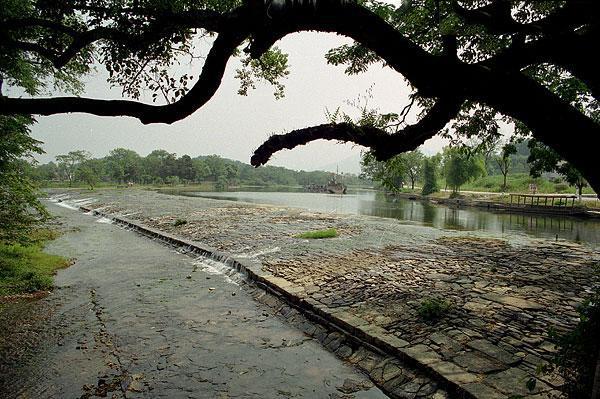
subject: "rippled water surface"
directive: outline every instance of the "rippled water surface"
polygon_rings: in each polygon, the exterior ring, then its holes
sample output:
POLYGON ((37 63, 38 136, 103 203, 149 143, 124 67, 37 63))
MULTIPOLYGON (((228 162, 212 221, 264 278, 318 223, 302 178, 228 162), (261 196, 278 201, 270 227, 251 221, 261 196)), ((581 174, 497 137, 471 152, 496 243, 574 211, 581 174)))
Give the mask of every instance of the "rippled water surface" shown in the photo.
POLYGON ((600 220, 543 215, 491 212, 475 208, 467 208, 457 209, 441 205, 435 205, 430 203, 390 197, 371 191, 359 191, 344 195, 297 192, 180 192, 176 194, 226 200, 297 207, 316 211, 340 214, 357 214, 397 219, 407 223, 417 223, 443 229, 464 230, 468 231, 481 230, 501 234, 521 234, 543 238, 556 238, 598 245, 600 241, 600 220))

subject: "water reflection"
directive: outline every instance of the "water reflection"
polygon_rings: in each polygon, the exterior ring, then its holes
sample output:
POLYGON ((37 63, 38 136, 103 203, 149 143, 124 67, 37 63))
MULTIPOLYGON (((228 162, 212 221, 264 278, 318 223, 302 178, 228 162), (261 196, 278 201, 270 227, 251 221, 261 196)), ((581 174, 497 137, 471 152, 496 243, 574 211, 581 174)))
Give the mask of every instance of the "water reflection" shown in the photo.
POLYGON ((557 216, 507 213, 496 213, 475 208, 457 208, 429 203, 391 197, 378 192, 366 191, 359 191, 344 196, 327 194, 296 192, 228 192, 224 193, 190 192, 176 192, 181 195, 196 196, 227 200, 279 205, 303 208, 315 211, 343 214, 350 213, 389 218, 393 218, 406 223, 417 223, 442 229, 447 229, 469 231, 480 230, 505 234, 525 234, 531 236, 549 238, 560 238, 580 242, 587 242, 595 245, 600 244, 600 221, 557 216))

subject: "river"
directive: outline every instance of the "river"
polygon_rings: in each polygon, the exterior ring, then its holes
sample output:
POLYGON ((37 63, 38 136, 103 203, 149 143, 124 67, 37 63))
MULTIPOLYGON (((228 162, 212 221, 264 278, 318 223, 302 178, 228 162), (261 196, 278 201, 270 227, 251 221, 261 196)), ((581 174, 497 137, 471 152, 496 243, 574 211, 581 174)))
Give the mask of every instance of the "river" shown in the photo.
POLYGON ((492 212, 476 208, 464 208, 458 209, 446 206, 399 198, 393 198, 374 191, 357 191, 344 195, 297 192, 232 191, 228 192, 192 192, 183 190, 172 193, 188 196, 196 196, 217 199, 303 208, 316 211, 340 214, 357 214, 397 219, 403 223, 414 223, 444 229, 467 231, 486 231, 502 235, 525 235, 538 238, 557 238, 577 242, 587 243, 595 246, 600 244, 600 220, 587 219, 563 216, 492 212))

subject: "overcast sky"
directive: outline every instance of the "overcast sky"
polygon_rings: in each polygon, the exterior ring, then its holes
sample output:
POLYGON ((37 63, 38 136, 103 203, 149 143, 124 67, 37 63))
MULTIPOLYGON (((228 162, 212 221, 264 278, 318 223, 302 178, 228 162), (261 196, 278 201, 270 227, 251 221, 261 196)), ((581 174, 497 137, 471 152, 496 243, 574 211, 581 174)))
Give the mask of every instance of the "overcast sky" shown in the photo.
MULTIPOLYGON (((171 125, 160 124, 144 125, 134 118, 118 117, 100 117, 82 114, 59 115, 39 118, 33 129, 32 136, 44 142, 45 155, 38 158, 42 162, 53 160, 56 155, 79 149, 89 150, 95 157, 105 156, 112 148, 123 147, 132 149, 144 156, 156 148, 191 156, 216 154, 248 163, 252 153, 271 133, 280 133, 325 122, 325 108, 334 109, 364 93, 372 86, 373 97, 369 103, 383 112, 399 112, 407 104, 409 91, 401 75, 386 67, 374 66, 366 73, 356 76, 346 76, 342 67, 327 65, 323 56, 329 49, 350 41, 334 34, 300 33, 288 36, 276 44, 289 54, 290 76, 285 80, 286 96, 281 100, 274 100, 272 86, 261 85, 246 97, 237 94, 239 83, 234 77, 240 61, 230 60, 221 86, 213 98, 203 107, 187 118, 171 125)), ((320 140, 309 145, 277 153, 270 164, 299 169, 311 170, 339 164, 340 171, 357 172, 361 147, 320 140)), ((105 80, 107 74, 100 69, 97 74, 86 78, 86 96, 100 98, 120 98, 120 89, 110 89, 105 80)), ((439 151, 445 143, 437 136, 424 144, 423 151, 430 154, 439 151)), ((200 73, 201 64, 191 66, 194 77, 200 73)))

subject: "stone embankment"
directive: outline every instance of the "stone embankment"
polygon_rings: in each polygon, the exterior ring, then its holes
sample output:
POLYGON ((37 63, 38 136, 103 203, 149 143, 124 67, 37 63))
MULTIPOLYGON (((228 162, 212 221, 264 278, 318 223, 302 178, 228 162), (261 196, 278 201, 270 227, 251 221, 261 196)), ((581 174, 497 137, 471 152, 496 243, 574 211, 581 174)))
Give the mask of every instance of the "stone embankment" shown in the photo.
MULTIPOLYGON (((420 226, 401 224, 397 221, 359 216, 336 216, 291 209, 185 197, 174 197, 147 192, 103 192, 90 207, 112 217, 117 217, 188 245, 210 245, 214 253, 228 253, 231 264, 241 265, 259 281, 280 294, 287 302, 346 333, 343 340, 321 335, 322 343, 360 365, 390 391, 415 379, 391 381, 399 377, 387 364, 408 364, 418 368, 457 395, 482 398, 501 398, 516 395, 539 398, 557 396, 562 382, 558 375, 539 375, 535 370, 553 356, 555 349, 548 335, 550 328, 565 332, 578 322, 576 307, 598 281, 591 267, 600 261, 597 249, 569 242, 527 241, 524 237, 510 236, 499 239, 481 234, 448 232, 420 226), (308 230, 335 227, 341 235, 335 239, 314 241, 297 239, 294 235, 308 230), (445 301, 450 307, 435 320, 424 320, 419 308, 434 298, 445 301), (394 361, 382 358, 364 360, 355 342, 362 342, 379 352, 393 355, 394 361), (532 379, 537 382, 531 392, 525 385, 532 379), (174 223, 179 218, 186 223, 174 223)), ((405 389, 397 397, 431 395, 432 385, 425 379, 409 391, 405 389)), ((317 329, 307 326, 308 334, 318 335, 317 329)))

